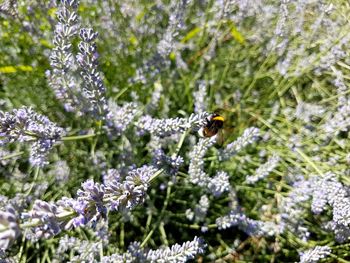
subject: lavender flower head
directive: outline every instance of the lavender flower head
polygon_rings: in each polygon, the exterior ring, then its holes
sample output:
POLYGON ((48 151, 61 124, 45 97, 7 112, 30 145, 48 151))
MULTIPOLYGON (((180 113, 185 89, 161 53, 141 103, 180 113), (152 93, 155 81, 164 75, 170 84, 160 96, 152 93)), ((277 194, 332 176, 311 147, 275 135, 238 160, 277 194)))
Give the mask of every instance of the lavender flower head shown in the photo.
POLYGON ((54 91, 57 99, 61 100, 66 110, 71 112, 74 111, 80 114, 80 108, 83 102, 79 93, 79 82, 74 74, 77 68, 72 51, 72 40, 77 34, 79 29, 78 16, 76 11, 79 4, 79 0, 62 0, 57 15, 58 23, 55 28, 53 41, 54 47, 51 52, 50 59, 50 63, 52 68, 52 72, 47 71, 47 75, 51 87, 54 91))
POLYGON ((317 246, 302 253, 301 254, 299 263, 314 263, 319 262, 319 260, 326 257, 331 254, 331 248, 327 246, 317 246))
POLYGON ((267 177, 272 170, 278 165, 280 158, 279 156, 275 155, 273 155, 268 159, 266 163, 262 165, 256 170, 254 175, 251 175, 247 176, 246 181, 249 184, 253 184, 267 177))
POLYGON ((107 118, 107 126, 111 129, 111 133, 114 135, 120 135, 128 128, 130 124, 134 119, 139 111, 138 106, 136 103, 127 103, 122 106, 118 106, 114 101, 110 100, 109 103, 108 108, 109 106, 109 111, 106 118, 107 118))
POLYGON ((164 262, 179 263, 186 262, 191 259, 195 256, 204 252, 205 245, 203 239, 195 237, 193 241, 188 241, 182 244, 183 245, 176 244, 170 247, 163 249, 152 250, 148 252, 146 258, 147 262, 164 262))
POLYGON ((182 244, 175 244, 170 247, 166 247, 155 250, 148 250, 141 248, 139 242, 134 242, 130 244, 127 252, 123 254, 113 254, 109 256, 104 256, 101 261, 103 263, 122 262, 126 262, 130 263, 135 262, 140 262, 151 263, 158 262, 183 263, 188 262, 188 260, 194 259, 195 256, 203 253, 206 246, 202 238, 194 237, 193 241, 188 241, 182 244))
POLYGON ((166 170, 168 174, 172 175, 176 175, 178 170, 183 163, 184 163, 184 159, 180 156, 173 155, 171 156, 166 155, 162 149, 158 148, 153 151, 153 161, 156 167, 160 169, 162 168, 166 170))
POLYGON ((202 127, 206 118, 210 114, 203 112, 199 114, 193 114, 188 118, 181 118, 159 119, 154 119, 148 115, 141 117, 136 126, 138 127, 140 135, 148 132, 154 135, 161 137, 169 136, 173 134, 183 132, 188 129, 192 129, 197 130, 202 127))
POLYGON ((207 110, 208 105, 207 92, 207 84, 204 82, 206 81, 200 81, 198 85, 198 89, 197 90, 193 92, 194 106, 194 112, 197 113, 204 112, 206 108, 207 110))
POLYGON ((84 225, 90 222, 95 223, 101 218, 106 219, 107 209, 104 204, 103 200, 105 191, 104 185, 96 183, 92 180, 88 180, 82 183, 82 189, 78 190, 77 195, 78 195, 76 204, 75 209, 80 215, 75 221, 75 226, 84 225))
POLYGON ((22 142, 30 142, 31 146, 30 161, 33 166, 42 166, 47 164, 46 158, 47 152, 51 149, 55 142, 61 138, 64 134, 64 130, 44 116, 36 113, 31 108, 23 107, 19 109, 15 109, 11 112, 5 112, 7 113, 0 112, 0 134, 1 138, 0 145, 5 145, 5 144, 17 141, 22 142))
POLYGON ((222 171, 219 171, 214 177, 210 179, 208 186, 210 192, 216 197, 217 197, 221 196, 224 192, 228 192, 230 189, 231 188, 229 180, 229 176, 226 172, 222 171))
POLYGON ((226 160, 230 158, 236 154, 240 151, 245 147, 251 144, 257 140, 260 134, 260 132, 258 128, 252 127, 248 128, 244 131, 242 136, 237 139, 233 142, 227 145, 224 149, 219 152, 219 160, 226 160))
POLYGON ((68 0, 62 0, 57 16, 58 22, 55 29, 55 33, 53 42, 55 47, 52 51, 50 58, 53 70, 47 74, 51 86, 55 92, 57 98, 62 101, 66 110, 75 112, 80 115, 86 112, 98 120, 105 120, 108 113, 108 108, 106 96, 106 89, 100 76, 98 69, 98 55, 95 40, 99 35, 90 28, 81 28, 79 34, 81 41, 78 45, 79 52, 75 57, 72 51, 73 47, 72 43, 73 39, 79 32, 78 16, 76 10, 80 1, 68 0), (81 79, 76 75, 79 71, 81 79))
POLYGON ((129 210, 138 204, 144 201, 145 194, 148 188, 150 178, 157 170, 152 166, 145 166, 140 168, 132 170, 129 172, 124 181, 120 181, 120 176, 116 173, 115 179, 110 181, 106 182, 105 193, 104 201, 109 209, 118 211, 123 210, 129 210))
POLYGON ((0 211, 0 250, 2 249, 4 250, 8 248, 21 233, 17 220, 16 213, 13 207, 9 206, 8 206, 6 210, 7 211, 0 211))
POLYGON ((102 79, 98 70, 98 57, 97 48, 95 42, 94 42, 98 35, 98 33, 93 31, 93 29, 89 28, 82 28, 79 35, 82 41, 78 44, 79 52, 76 58, 78 63, 80 67, 80 73, 84 81, 83 84, 82 94, 85 98, 89 105, 89 109, 85 109, 93 116, 98 119, 105 119, 108 112, 108 108, 106 96, 106 89, 103 83, 102 79))
POLYGON ((198 143, 193 148, 189 155, 191 161, 190 162, 188 172, 189 176, 189 180, 190 182, 199 186, 207 186, 210 179, 208 175, 205 173, 204 168, 204 161, 203 159, 206 152, 216 141, 216 136, 214 136, 210 138, 203 138, 199 139, 198 143))
POLYGON ((278 226, 272 222, 266 222, 252 219, 248 217, 238 208, 238 209, 232 211, 227 215, 220 217, 216 219, 216 223, 219 229, 225 229, 233 226, 237 226, 241 230, 245 232, 246 234, 254 236, 263 236, 265 235, 272 236, 279 232, 278 226))

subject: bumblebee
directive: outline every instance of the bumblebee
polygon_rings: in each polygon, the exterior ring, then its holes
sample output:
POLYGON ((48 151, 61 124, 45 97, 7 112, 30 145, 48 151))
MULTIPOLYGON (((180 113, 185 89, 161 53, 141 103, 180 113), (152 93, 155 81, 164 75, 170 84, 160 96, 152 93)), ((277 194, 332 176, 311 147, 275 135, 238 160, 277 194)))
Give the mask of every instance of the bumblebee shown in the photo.
POLYGON ((213 113, 213 114, 206 118, 204 126, 198 131, 199 135, 203 137, 211 137, 216 135, 223 127, 225 119, 220 115, 216 113, 213 113))

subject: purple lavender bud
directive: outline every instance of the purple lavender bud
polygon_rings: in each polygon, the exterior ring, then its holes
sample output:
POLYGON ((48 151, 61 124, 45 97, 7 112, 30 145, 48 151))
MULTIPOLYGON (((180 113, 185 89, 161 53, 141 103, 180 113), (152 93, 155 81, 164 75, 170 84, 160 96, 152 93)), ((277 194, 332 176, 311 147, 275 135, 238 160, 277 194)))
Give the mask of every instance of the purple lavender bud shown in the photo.
POLYGON ((189 260, 194 258, 195 256, 204 252, 205 244, 203 239, 195 237, 193 241, 188 241, 182 244, 183 245, 176 244, 170 247, 163 248, 155 250, 151 250, 146 254, 147 261, 154 262, 167 262, 170 258, 172 262, 186 262, 189 260))
POLYGON ((7 211, 0 211, 0 249, 6 250, 16 239, 21 233, 19 226, 17 222, 17 219, 15 211, 12 207, 13 206, 8 206, 6 210, 7 211))
POLYGON ((194 209, 194 213, 195 221, 199 222, 203 222, 205 220, 210 204, 209 198, 205 195, 202 195, 198 203, 195 207, 194 209))
POLYGON ((82 189, 78 190, 77 195, 78 195, 77 200, 74 207, 75 211, 80 215, 79 219, 75 222, 77 227, 77 224, 85 224, 88 222, 97 222, 101 218, 106 218, 107 210, 104 204, 103 197, 104 199, 105 190, 104 186, 94 182, 93 180, 88 180, 82 184, 82 189))
POLYGON ((194 184, 201 186, 207 186, 210 179, 208 175, 204 172, 204 163, 203 159, 206 152, 216 141, 216 136, 209 138, 203 138, 199 139, 198 143, 193 148, 189 155, 190 159, 190 162, 188 171, 189 177, 189 181, 194 184))
POLYGON ((177 172, 180 167, 184 162, 184 159, 180 156, 167 156, 162 149, 156 149, 153 153, 153 159, 154 165, 160 169, 162 168, 166 170, 168 174, 172 175, 176 175, 177 172))
POLYGON ((231 187, 230 184, 229 180, 229 176, 226 172, 222 171, 219 171, 212 179, 211 177, 208 186, 210 192, 216 197, 218 197, 222 195, 222 193, 227 192, 229 191, 231 187))
POLYGON ((140 118, 140 119, 136 125, 139 129, 139 133, 142 134, 147 131, 154 135, 161 137, 169 136, 176 133, 180 133, 188 129, 192 129, 197 130, 204 125, 203 123, 208 115, 209 114, 204 112, 199 114, 193 114, 188 118, 181 118, 159 119, 154 119, 147 115, 140 118))
POLYGON ((37 238, 48 238, 53 236, 59 233, 61 229, 60 223, 57 217, 58 211, 57 206, 54 204, 39 200, 36 200, 30 213, 24 215, 25 217, 29 217, 33 223, 38 223, 38 226, 34 227, 34 233, 37 238))
POLYGON ((111 182, 120 182, 121 178, 121 176, 118 170, 114 169, 108 169, 107 174, 106 172, 103 176, 103 181, 104 185, 108 185, 110 181, 111 182))
POLYGON ((138 106, 136 103, 127 103, 122 106, 119 106, 114 102, 110 100, 109 103, 109 111, 106 118, 107 118, 107 126, 111 129, 111 133, 114 135, 118 135, 119 136, 128 128, 130 124, 134 119, 139 111, 138 106))
POLYGON ((319 262, 319 260, 326 257, 331 254, 332 251, 330 247, 326 246, 317 246, 302 253, 301 254, 300 259, 300 263, 314 263, 319 262))
POLYGON ((253 184, 267 177, 272 170, 277 166, 280 160, 280 157, 276 155, 273 155, 268 159, 266 163, 262 165, 257 169, 256 170, 254 175, 251 175, 247 176, 246 180, 248 184, 253 184))
POLYGON ((144 197, 148 188, 149 180, 156 170, 153 166, 145 166, 140 168, 130 171, 123 182, 117 181, 111 181, 107 182, 105 189, 105 198, 106 206, 113 210, 127 210, 131 209, 138 204, 144 201, 144 197))
POLYGON ((219 229, 225 229, 233 226, 237 226, 241 230, 248 234, 248 235, 257 236, 269 235, 270 236, 274 235, 279 232, 278 226, 271 222, 267 222, 255 220, 249 218, 243 213, 237 209, 238 210, 233 210, 227 215, 216 219, 216 223, 219 229))
POLYGON ((226 160, 230 158, 236 154, 243 149, 243 148, 257 140, 260 134, 260 130, 254 127, 250 127, 252 128, 248 128, 244 131, 242 136, 237 139, 233 142, 227 145, 224 149, 219 152, 219 160, 226 160))
POLYGON ((80 72, 83 79, 84 79, 82 91, 82 94, 88 104, 88 108, 83 109, 93 115, 95 118, 105 120, 108 113, 108 108, 106 96, 106 89, 100 76, 98 69, 98 62, 96 54, 96 44, 93 42, 96 38, 98 34, 91 29, 82 28, 80 32, 80 36, 82 40, 79 44, 79 49, 80 51, 76 57, 78 63, 80 67, 80 72))
POLYGON ((208 108, 207 86, 207 85, 205 81, 199 81, 198 88, 197 90, 193 92, 194 104, 194 112, 196 113, 200 113, 206 111, 204 110, 208 108))

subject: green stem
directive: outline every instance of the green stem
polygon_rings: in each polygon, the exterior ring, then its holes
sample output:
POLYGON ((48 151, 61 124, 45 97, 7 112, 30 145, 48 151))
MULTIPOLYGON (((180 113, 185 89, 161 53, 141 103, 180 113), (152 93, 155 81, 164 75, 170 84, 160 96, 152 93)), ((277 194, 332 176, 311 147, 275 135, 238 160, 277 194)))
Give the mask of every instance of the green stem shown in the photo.
POLYGON ((63 137, 62 136, 61 141, 71 141, 85 139, 94 137, 98 135, 99 134, 88 134, 84 135, 70 136, 63 137))
POLYGON ((163 169, 158 170, 155 174, 152 175, 149 181, 149 183, 152 183, 153 181, 154 180, 161 174, 166 170, 163 169))
POLYGON ((40 167, 36 166, 38 167, 35 167, 35 171, 33 181, 30 187, 25 195, 25 196, 29 196, 29 195, 33 188, 36 183, 40 170, 40 167))
POLYGON ((146 237, 143 241, 141 245, 141 248, 143 248, 152 236, 154 232, 160 225, 162 221, 164 214, 169 202, 172 187, 172 183, 170 181, 168 184, 167 190, 166 197, 164 201, 163 206, 158 219, 151 231, 150 231, 146 237))
POLYGON ((25 153, 23 152, 25 151, 19 151, 21 152, 14 153, 1 157, 0 156, 0 160, 4 160, 19 156, 25 153))
POLYGON ((175 151, 172 156, 175 157, 177 156, 182 146, 185 139, 189 132, 189 130, 186 130, 182 135, 175 150, 175 151))
POLYGON ((337 259, 337 262, 348 263, 350 263, 350 261, 340 258, 336 255, 331 253, 329 256, 333 258, 337 259))

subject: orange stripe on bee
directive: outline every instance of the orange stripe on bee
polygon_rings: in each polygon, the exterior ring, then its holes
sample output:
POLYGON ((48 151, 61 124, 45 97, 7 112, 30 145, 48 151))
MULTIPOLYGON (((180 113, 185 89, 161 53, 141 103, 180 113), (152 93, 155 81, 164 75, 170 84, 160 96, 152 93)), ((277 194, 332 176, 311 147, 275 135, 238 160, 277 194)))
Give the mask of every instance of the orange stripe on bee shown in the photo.
POLYGON ((212 118, 212 120, 217 121, 222 121, 223 123, 224 119, 222 116, 216 116, 212 118))

